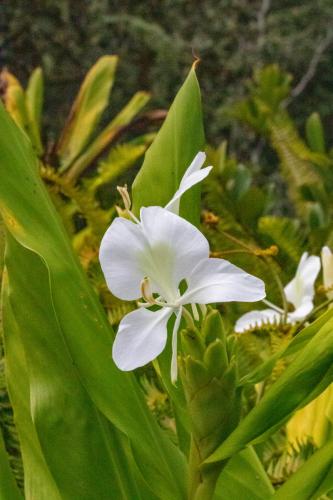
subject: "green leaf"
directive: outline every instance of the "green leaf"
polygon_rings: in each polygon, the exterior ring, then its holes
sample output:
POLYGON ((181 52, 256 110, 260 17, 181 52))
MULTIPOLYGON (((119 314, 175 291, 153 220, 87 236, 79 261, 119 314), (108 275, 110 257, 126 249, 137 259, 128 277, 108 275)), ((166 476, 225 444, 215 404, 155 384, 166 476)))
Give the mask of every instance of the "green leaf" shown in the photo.
POLYGON ((32 150, 26 138, 16 127, 2 107, 0 107, 0 210, 7 228, 18 243, 36 254, 45 267, 48 274, 50 298, 59 327, 66 346, 64 357, 68 353, 78 372, 83 387, 100 412, 120 431, 130 439, 138 467, 144 477, 149 478, 149 484, 154 493, 162 499, 185 497, 187 471, 184 458, 158 426, 147 407, 143 395, 133 374, 127 374, 119 371, 111 359, 112 332, 105 315, 78 262, 73 253, 65 231, 38 174, 32 150))
POLYGON ((244 419, 239 425, 209 458, 206 462, 213 462, 225 459, 233 455, 248 445, 260 442, 279 428, 289 419, 296 410, 302 408, 324 390, 333 380, 333 368, 332 364, 333 354, 333 319, 331 318, 323 325, 315 336, 304 347, 278 380, 274 383, 257 405, 244 419))
POLYGON ((79 375, 65 344, 57 317, 54 313, 47 269, 39 256, 18 244, 15 239, 8 235, 6 254, 6 269, 8 273, 8 302, 15 317, 25 354, 29 384, 30 406, 31 416, 47 466, 57 485, 61 498, 70 500, 76 496, 82 499, 98 498, 107 500, 111 496, 119 499, 134 498, 141 498, 131 473, 126 456, 117 433, 105 417, 98 410, 81 383, 79 375), (24 272, 28 267, 29 273, 24 272))
POLYGON ((312 455, 298 471, 292 475, 290 479, 283 484, 277 491, 272 498, 272 500, 296 500, 317 499, 326 494, 333 489, 333 439, 312 455))
POLYGON ((100 118, 108 103, 110 91, 114 81, 114 76, 118 60, 117 56, 102 56, 89 71, 86 76, 77 95, 68 118, 57 147, 57 151, 61 159, 63 169, 67 168, 72 161, 80 154, 86 145, 99 122, 100 118))
MULTIPOLYGON (((204 135, 202 123, 201 96, 194 65, 175 98, 171 106, 166 119, 158 133, 153 143, 147 151, 145 157, 144 162, 133 184, 133 210, 137 215, 141 206, 157 205, 165 206, 178 188, 181 179, 185 171, 199 150, 203 148, 204 142, 204 135)), ((180 214, 192 222, 198 225, 199 217, 200 195, 200 187, 196 186, 183 196, 180 207, 180 214)))
POLYGON ((83 152, 73 163, 65 174, 65 178, 70 182, 74 182, 91 163, 118 137, 122 130, 126 128, 133 119, 142 109, 150 99, 150 95, 146 92, 137 92, 120 112, 116 116, 90 144, 83 152))
POLYGON ((24 468, 24 484, 25 496, 27 500, 32 500, 36 498, 43 500, 61 500, 59 492, 52 476, 46 464, 40 445, 35 428, 32 421, 30 410, 30 388, 28 380, 28 373, 27 362, 16 320, 8 300, 7 274, 4 274, 2 299, 3 309, 4 335, 6 366, 6 375, 11 403, 14 409, 15 421, 18 431, 24 468))
POLYGON ((325 140, 323 126, 320 116, 317 112, 313 112, 309 117, 306 122, 306 135, 307 141, 312 151, 319 153, 325 153, 326 148, 325 147, 325 140))
POLYGON ((43 103, 43 94, 44 90, 43 73, 41 68, 36 68, 32 73, 29 79, 25 95, 25 100, 28 117, 28 122, 29 134, 37 154, 39 155, 43 152, 43 148, 41 140, 41 118, 43 103))
POLYGON ((223 470, 218 479, 214 495, 213 500, 219 500, 236 498, 250 500, 267 500, 275 492, 264 469, 256 453, 251 446, 238 454, 231 459, 223 470))
POLYGON ((0 498, 3 500, 22 500, 22 497, 19 491, 9 464, 7 452, 6 452, 1 431, 0 432, 0 498))

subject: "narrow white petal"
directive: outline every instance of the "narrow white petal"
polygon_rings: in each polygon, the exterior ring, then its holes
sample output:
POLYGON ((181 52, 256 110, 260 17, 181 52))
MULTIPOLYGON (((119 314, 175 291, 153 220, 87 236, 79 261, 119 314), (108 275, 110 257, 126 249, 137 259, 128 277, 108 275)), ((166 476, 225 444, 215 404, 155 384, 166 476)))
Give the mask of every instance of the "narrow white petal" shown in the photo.
POLYGON ((237 321, 234 329, 236 333, 242 333, 250 328, 259 327, 266 323, 275 324, 273 323, 280 320, 281 316, 278 312, 271 309, 266 309, 264 310, 257 310, 249 312, 240 317, 237 321))
POLYGON ((314 284, 319 273, 321 265, 319 256, 308 256, 307 252, 303 254, 297 269, 296 274, 292 281, 286 285, 284 290, 288 301, 297 309, 304 303, 312 302, 315 294, 314 284))
POLYGON ((170 301, 175 300, 178 295, 178 288, 180 281, 188 276, 193 268, 200 260, 209 256, 209 245, 207 240, 197 228, 185 220, 163 208, 159 207, 141 208, 141 222, 144 234, 147 241, 149 249, 145 259, 149 262, 150 270, 147 276, 151 279, 156 291, 163 297, 170 301))
POLYGON ((116 337, 112 349, 112 354, 114 361, 118 368, 124 371, 128 371, 143 366, 157 357, 163 350, 165 346, 167 338, 167 323, 174 310, 168 308, 163 308, 155 312, 143 308, 134 311, 126 315, 120 323, 116 337))
POLYGON ((140 226, 124 218, 116 218, 106 232, 101 242, 99 254, 100 263, 108 286, 112 293, 116 296, 124 300, 133 300, 141 297, 140 284, 145 275, 139 257, 145 255, 147 244, 140 226))
POLYGON ((178 332, 180 324, 182 313, 182 308, 181 306, 178 310, 175 321, 172 334, 172 350, 171 371, 171 382, 174 383, 176 382, 178 374, 177 352, 177 346, 178 332))
POLYGON ((185 172, 182 179, 181 184, 184 179, 193 173, 196 172, 201 169, 206 159, 206 155, 205 152, 199 151, 196 155, 192 161, 190 165, 185 172))
POLYGON ((245 272, 239 268, 222 259, 207 258, 200 261, 187 279, 188 287, 180 302, 183 304, 195 303, 206 304, 217 302, 237 301, 252 302, 260 300, 265 297, 265 287, 263 281, 245 272))
POLYGON ((183 178, 179 188, 176 192, 173 197, 165 207, 168 210, 174 213, 179 214, 179 202, 182 195, 192 187, 200 182, 210 174, 212 167, 210 166, 195 172, 183 178))

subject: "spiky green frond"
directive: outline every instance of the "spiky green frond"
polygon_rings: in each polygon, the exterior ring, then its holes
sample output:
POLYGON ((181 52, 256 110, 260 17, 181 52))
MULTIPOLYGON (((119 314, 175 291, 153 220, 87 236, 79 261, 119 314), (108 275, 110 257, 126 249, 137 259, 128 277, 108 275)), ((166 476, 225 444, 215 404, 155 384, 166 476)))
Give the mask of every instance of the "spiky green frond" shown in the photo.
POLYGON ((137 162, 144 153, 151 142, 151 137, 149 136, 146 140, 141 143, 127 143, 114 146, 110 151, 106 159, 103 160, 99 165, 97 171, 97 175, 90 179, 87 179, 85 183, 90 192, 95 192, 101 185, 112 182, 118 177, 124 173, 137 162))
POLYGON ((304 228, 301 232, 299 221, 285 217, 271 216, 264 216, 259 219, 258 224, 258 230, 267 240, 267 244, 273 244, 277 245, 279 249, 279 253, 278 257, 279 261, 290 268, 296 267, 305 248, 305 239, 304 228))

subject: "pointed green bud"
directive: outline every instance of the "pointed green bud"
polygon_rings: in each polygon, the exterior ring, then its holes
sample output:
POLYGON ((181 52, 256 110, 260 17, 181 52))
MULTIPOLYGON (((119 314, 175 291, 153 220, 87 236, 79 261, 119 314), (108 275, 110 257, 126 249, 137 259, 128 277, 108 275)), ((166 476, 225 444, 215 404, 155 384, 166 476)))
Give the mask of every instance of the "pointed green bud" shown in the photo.
POLYGON ((204 362, 211 377, 220 378, 228 367, 228 359, 225 345, 224 345, 220 339, 216 339, 214 342, 210 343, 205 352, 204 357, 204 362))
POLYGON ((219 311, 212 309, 207 315, 204 321, 202 328, 202 335, 206 342, 207 345, 212 342, 218 338, 225 344, 225 331, 221 316, 219 311))
POLYGON ((205 366, 201 361, 193 359, 191 356, 186 357, 184 362, 185 366, 186 374, 186 381, 188 389, 190 393, 190 397, 199 390, 207 384, 210 380, 210 376, 205 366))
POLYGON ((184 353, 190 355, 194 359, 202 360, 204 353, 204 346, 199 334, 200 333, 190 329, 183 329, 181 332, 181 342, 182 348, 184 353))

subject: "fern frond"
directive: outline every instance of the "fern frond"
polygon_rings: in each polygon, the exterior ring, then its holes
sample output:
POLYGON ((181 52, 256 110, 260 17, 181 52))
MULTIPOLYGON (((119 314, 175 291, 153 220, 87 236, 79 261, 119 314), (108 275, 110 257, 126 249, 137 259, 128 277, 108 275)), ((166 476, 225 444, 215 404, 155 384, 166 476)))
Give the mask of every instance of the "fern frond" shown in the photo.
POLYGON ((304 250, 306 234, 300 228, 298 221, 286 217, 268 216, 264 216, 259 219, 258 224, 258 230, 264 237, 268 237, 268 243, 274 243, 279 249, 279 260, 284 266, 292 263, 294 267, 296 267, 304 250))
POLYGON ((285 117, 278 117, 270 126, 270 141, 280 160, 281 172, 287 183, 288 187, 289 196, 301 217, 307 216, 307 207, 308 203, 304 200, 301 190, 302 186, 320 185, 322 179, 314 166, 306 157, 306 152, 307 148, 305 144, 301 139, 297 131, 289 119, 285 117))
POLYGON ((85 184, 90 192, 95 192, 98 188, 104 184, 112 182, 134 165, 145 152, 151 141, 151 138, 148 139, 142 143, 130 143, 115 145, 110 151, 106 159, 103 160, 99 165, 97 171, 97 175, 90 179, 86 179, 85 184))
POLYGON ((14 419, 13 411, 9 399, 5 375, 5 362, 3 356, 2 349, 1 330, 0 332, 0 408, 0 431, 3 435, 5 445, 9 459, 9 463, 19 488, 23 491, 24 479, 24 473, 19 441, 14 419))
POLYGON ((84 218, 94 234, 99 238, 103 235, 109 221, 109 214, 98 206, 98 204, 94 197, 86 190, 81 189, 69 182, 62 176, 57 173, 52 167, 47 167, 41 166, 41 175, 51 192, 56 193, 60 193, 66 196, 71 202, 75 204, 77 208, 84 218))

